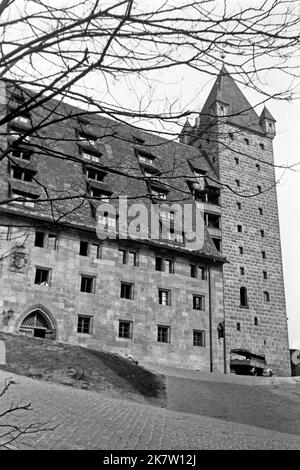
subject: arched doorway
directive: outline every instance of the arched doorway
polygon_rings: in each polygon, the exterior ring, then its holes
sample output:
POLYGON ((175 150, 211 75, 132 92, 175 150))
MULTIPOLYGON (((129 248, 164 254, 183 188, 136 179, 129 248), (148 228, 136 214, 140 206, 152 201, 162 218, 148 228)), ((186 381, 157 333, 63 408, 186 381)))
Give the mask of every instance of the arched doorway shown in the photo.
POLYGON ((23 320, 19 328, 19 333, 28 336, 50 339, 55 339, 55 329, 52 322, 50 318, 42 309, 38 308, 30 312, 23 320))

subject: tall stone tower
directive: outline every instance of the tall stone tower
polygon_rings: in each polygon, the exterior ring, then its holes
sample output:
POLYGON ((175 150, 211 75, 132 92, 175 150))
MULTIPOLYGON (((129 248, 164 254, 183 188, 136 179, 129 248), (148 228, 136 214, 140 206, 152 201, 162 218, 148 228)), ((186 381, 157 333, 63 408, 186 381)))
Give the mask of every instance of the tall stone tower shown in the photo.
POLYGON ((290 365, 284 288, 277 201, 273 151, 272 143, 275 136, 275 120, 266 107, 259 118, 227 70, 223 67, 205 103, 191 135, 189 144, 200 147, 214 168, 221 184, 221 240, 218 244, 227 261, 224 267, 224 293, 226 360, 229 369, 230 351, 234 349, 247 349, 254 353, 265 355, 268 364, 273 368, 274 372, 283 375, 290 375, 290 365))

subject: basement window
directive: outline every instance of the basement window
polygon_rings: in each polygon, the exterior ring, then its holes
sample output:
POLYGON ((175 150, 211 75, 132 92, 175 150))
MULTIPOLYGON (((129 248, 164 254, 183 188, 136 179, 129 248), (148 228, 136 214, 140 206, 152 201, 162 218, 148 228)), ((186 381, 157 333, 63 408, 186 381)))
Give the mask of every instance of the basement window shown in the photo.
POLYGON ((158 325, 157 336, 157 341, 160 342, 166 343, 170 343, 170 326, 158 325))
POLYGON ((39 285, 48 286, 49 286, 50 273, 50 269, 36 268, 35 279, 35 284, 39 285))
POLYGON ((89 276, 81 276, 81 286, 80 291, 86 293, 94 293, 94 289, 95 277, 89 276))
POLYGON ((120 320, 119 323, 119 332, 118 336, 121 338, 130 339, 132 339, 132 325, 133 325, 132 321, 128 321, 120 320))
POLYGON ((92 317, 80 315, 78 316, 77 325, 77 332, 80 333, 87 334, 91 334, 92 318, 92 317))
POLYGON ((205 331, 201 330, 193 330, 193 346, 204 347, 205 347, 205 331))

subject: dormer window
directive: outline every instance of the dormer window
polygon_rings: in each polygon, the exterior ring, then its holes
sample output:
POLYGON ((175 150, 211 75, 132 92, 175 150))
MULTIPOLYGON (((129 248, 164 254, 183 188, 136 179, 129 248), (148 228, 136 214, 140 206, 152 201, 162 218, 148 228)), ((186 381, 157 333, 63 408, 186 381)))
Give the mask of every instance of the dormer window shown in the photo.
POLYGON ((143 145, 145 144, 145 140, 142 139, 138 137, 134 136, 133 135, 133 140, 135 144, 139 145, 143 145))
POLYGON ((89 161, 95 163, 99 163, 100 161, 101 154, 95 154, 91 152, 83 151, 81 151, 81 155, 84 160, 89 161))
POLYGON ((34 197, 31 195, 27 193, 15 190, 12 190, 11 193, 11 198, 14 200, 12 201, 14 204, 21 205, 27 207, 34 208, 35 204, 34 200, 35 201, 38 197, 34 197))
POLYGON ((29 117, 26 115, 18 115, 20 116, 16 116, 13 120, 15 122, 23 123, 24 124, 29 124, 30 122, 29 117))
POLYGON ((12 157, 21 158, 19 159, 28 160, 28 162, 31 158, 31 152, 27 150, 20 148, 13 148, 10 154, 11 154, 12 157))
POLYGON ((139 150, 138 154, 138 158, 141 163, 145 163, 149 165, 154 165, 154 161, 155 157, 152 155, 144 152, 140 152, 139 150))
POLYGON ((79 141, 90 145, 94 147, 96 144, 97 139, 96 136, 83 132, 79 132, 77 133, 78 139, 79 141))
POLYGON ((166 192, 155 189, 151 189, 151 195, 156 198, 161 199, 167 199, 167 194, 166 192))
POLYGON ((101 191, 97 188, 91 187, 90 190, 90 196, 93 198, 101 199, 101 202, 105 202, 107 203, 109 202, 109 198, 108 194, 107 194, 102 191, 101 191))
POLYGON ((106 173, 93 168, 87 168, 86 170, 86 174, 87 178, 92 179, 90 180, 98 181, 102 182, 106 174, 106 173))
POLYGON ((10 173, 12 178, 17 179, 24 181, 31 182, 33 178, 33 172, 29 170, 24 169, 17 166, 11 166, 11 168, 10 173))
POLYGON ((9 137, 13 140, 21 139, 21 137, 24 141, 29 142, 30 140, 30 135, 24 136, 24 130, 13 126, 12 128, 10 125, 9 130, 9 137))

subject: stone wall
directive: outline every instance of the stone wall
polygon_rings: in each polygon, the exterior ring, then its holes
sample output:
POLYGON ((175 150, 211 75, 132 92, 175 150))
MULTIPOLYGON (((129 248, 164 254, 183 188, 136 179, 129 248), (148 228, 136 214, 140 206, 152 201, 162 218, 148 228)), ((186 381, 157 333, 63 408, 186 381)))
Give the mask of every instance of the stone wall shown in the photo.
MULTIPOLYGON (((79 240, 98 241, 91 234, 75 231, 63 231, 58 234, 58 245, 56 250, 34 246, 35 228, 13 228, 12 232, 10 241, 6 241, 6 229, 2 229, 0 244, 1 254, 7 253, 3 260, 0 282, 0 309, 6 311, 10 309, 14 311, 12 318, 2 327, 5 331, 17 333, 23 318, 35 308, 40 308, 49 315, 56 330, 56 337, 58 341, 131 355, 138 360, 205 370, 210 370, 209 295, 209 285, 208 280, 190 278, 190 262, 195 263, 196 258, 191 258, 175 253, 174 260, 175 270, 174 274, 155 271, 155 254, 168 255, 167 251, 157 250, 141 245, 135 247, 138 251, 138 266, 134 267, 121 264, 118 259, 118 245, 116 241, 103 241, 100 259, 79 255, 79 240), (92 334, 77 333, 77 315, 87 315, 92 317, 92 334), (36 267, 51 269, 50 286, 34 284, 36 267), (133 332, 132 339, 118 338, 119 320, 133 321, 133 332), (14 265, 14 259, 11 251, 16 242, 20 244, 24 243, 24 257, 25 261, 20 269, 14 265), (95 293, 86 293, 80 292, 81 275, 95 276, 95 293), (134 300, 120 299, 120 289, 121 281, 134 283, 134 300), (170 326, 170 343, 158 343, 157 338, 157 324, 170 326), (158 296, 158 288, 170 289, 171 293, 171 306, 159 305, 158 296), (205 347, 193 346, 193 329, 205 331, 205 347), (205 295, 205 311, 193 310, 193 294, 205 295)), ((211 265, 211 295, 213 358, 214 371, 223 372, 222 355, 222 346, 217 338, 217 325, 223 318, 223 288, 221 266, 211 265)), ((1 225, 15 222, 15 220, 2 218, 1 225)), ((24 219, 24 225, 28 225, 30 221, 24 219)), ((122 247, 129 247, 124 240, 122 247)), ((17 224, 23 223, 18 219, 17 224)))

